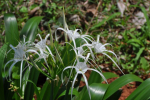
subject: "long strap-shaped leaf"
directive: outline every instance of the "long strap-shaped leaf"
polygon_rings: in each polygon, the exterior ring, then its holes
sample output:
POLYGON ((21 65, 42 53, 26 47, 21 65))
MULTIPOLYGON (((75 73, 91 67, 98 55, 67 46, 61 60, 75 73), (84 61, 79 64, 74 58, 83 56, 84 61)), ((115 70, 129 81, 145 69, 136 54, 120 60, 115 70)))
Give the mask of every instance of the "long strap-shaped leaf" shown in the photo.
POLYGON ((40 96, 39 92, 35 83, 30 80, 26 80, 29 82, 33 84, 37 98, 37 100, 42 100, 40 96))
POLYGON ((0 48, 0 100, 5 100, 4 95, 4 90, 3 86, 4 88, 3 84, 2 71, 3 62, 4 62, 5 55, 7 48, 7 46, 9 45, 5 44, 0 48))
POLYGON ((149 96, 150 98, 150 78, 146 80, 134 91, 126 100, 134 100, 132 99, 137 100, 147 100, 148 98, 149 96))
MULTIPOLYGON (((34 88, 32 84, 32 83, 27 83, 27 85, 25 89, 24 100, 32 100, 34 92, 34 88)), ((37 69, 33 67, 30 72, 29 79, 29 80, 33 80, 32 81, 35 85, 37 83, 39 75, 39 73, 41 72, 37 71, 37 69)))
POLYGON ((118 90, 118 89, 127 84, 131 82, 136 81, 143 82, 143 80, 137 76, 132 74, 127 74, 117 79, 110 84, 104 97, 104 100, 105 100, 118 90))
MULTIPOLYGON (((90 85, 89 85, 91 97, 91 100, 103 100, 104 95, 109 85, 108 84, 94 83, 90 85)), ((83 95, 81 100, 89 100, 89 96, 87 90, 84 95, 83 95)))
POLYGON ((7 13, 8 14, 4 14, 4 23, 5 27, 6 39, 6 43, 7 41, 10 45, 10 43, 14 46, 16 46, 18 43, 19 39, 19 35, 17 22, 15 16, 13 14, 7 13))
POLYGON ((37 34, 37 29, 40 22, 43 17, 39 16, 35 17, 34 17, 30 19, 29 19, 21 31, 20 35, 20 39, 23 40, 23 35, 27 36, 26 37, 26 41, 32 41, 33 42, 34 41, 37 34))

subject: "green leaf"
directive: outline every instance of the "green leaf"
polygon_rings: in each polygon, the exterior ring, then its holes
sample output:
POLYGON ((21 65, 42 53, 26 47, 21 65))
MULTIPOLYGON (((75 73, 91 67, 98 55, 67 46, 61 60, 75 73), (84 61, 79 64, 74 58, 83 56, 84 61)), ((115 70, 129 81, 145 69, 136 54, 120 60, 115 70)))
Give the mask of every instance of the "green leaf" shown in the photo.
POLYGON ((136 55, 135 61, 137 62, 143 52, 145 48, 144 46, 142 49, 141 47, 139 51, 136 55))
MULTIPOLYGON (((73 89, 72 95, 78 96, 79 94, 77 90, 75 89, 73 89)), ((60 94, 57 99, 60 97, 65 95, 66 94, 66 90, 60 94)), ((71 89, 70 87, 69 94, 70 96, 71 94, 71 89)))
POLYGON ((103 74, 106 79, 114 78, 115 77, 120 77, 116 74, 111 72, 104 72, 103 74))
POLYGON ((150 29, 150 21, 148 16, 148 12, 146 11, 145 7, 141 7, 141 9, 143 12, 146 19, 146 23, 148 27, 147 32, 147 34, 150 38, 150 33, 149 35, 150 29))
POLYGON ((136 39, 131 39, 126 42, 128 43, 136 43, 142 45, 140 46, 144 46, 142 42, 140 40, 136 39))
POLYGON ((141 57, 140 61, 141 67, 145 70, 149 70, 149 64, 147 60, 143 57, 141 57))
POLYGON ((130 96, 125 100, 134 100, 132 99, 137 100, 147 100, 150 96, 150 78, 146 80, 139 86, 138 87, 135 91, 130 94, 130 96))
POLYGON ((102 78, 97 72, 92 71, 92 73, 90 75, 88 82, 89 85, 93 83, 101 83, 103 79, 102 78))
POLYGON ((136 76, 132 74, 127 74, 125 75, 124 75, 114 81, 110 84, 104 97, 104 100, 111 96, 113 94, 120 88, 125 85, 131 82, 136 81, 143 82, 143 80, 137 76, 136 76))
POLYGON ((106 22, 116 17, 116 16, 120 15, 120 11, 119 13, 115 13, 110 16, 109 17, 104 19, 100 22, 97 24, 93 25, 93 27, 91 27, 91 30, 93 30, 99 27, 105 23, 106 22))
MULTIPOLYGON (((90 85, 89 86, 91 96, 91 100, 103 100, 104 95, 109 85, 108 84, 94 83, 90 85)), ((81 100, 90 100, 89 95, 87 89, 84 95, 83 95, 81 100)))
POLYGON ((20 10, 20 12, 26 13, 27 11, 28 13, 28 10, 24 5, 20 10))
POLYGON ((42 100, 39 93, 38 88, 37 88, 35 83, 30 80, 26 80, 29 82, 33 84, 34 88, 37 98, 37 100, 42 100))
POLYGON ((30 19, 29 19, 21 31, 20 35, 20 39, 23 40, 23 36, 26 36, 26 41, 32 41, 33 42, 34 41, 37 34, 37 31, 38 25, 43 17, 39 16, 35 17, 34 17, 30 19))
POLYGON ((51 90, 51 86, 50 82, 46 81, 44 84, 40 94, 42 100, 49 100, 50 98, 51 90))
POLYGON ((2 74, 2 69, 4 61, 5 55, 8 45, 9 44, 4 44, 0 49, 0 100, 5 100, 4 93, 4 88, 2 74))
POLYGON ((108 98, 106 99, 109 100, 118 100, 120 98, 122 91, 122 89, 120 89, 117 91, 112 95, 108 98))
POLYGON ((10 13, 6 13, 8 14, 4 14, 4 22, 5 28, 6 38, 6 42, 9 42, 7 43, 14 45, 12 46, 16 46, 17 45, 19 40, 19 36, 18 27, 16 19, 14 15, 10 13))
MULTIPOLYGON (((25 100, 32 100, 34 92, 34 88, 31 83, 28 83, 26 86, 25 90, 24 99, 25 100)), ((34 83, 36 84, 38 80, 39 74, 40 72, 34 67, 32 67, 31 71, 30 69, 29 80, 30 80, 34 83)), ((41 66, 43 65, 38 65, 41 66)))

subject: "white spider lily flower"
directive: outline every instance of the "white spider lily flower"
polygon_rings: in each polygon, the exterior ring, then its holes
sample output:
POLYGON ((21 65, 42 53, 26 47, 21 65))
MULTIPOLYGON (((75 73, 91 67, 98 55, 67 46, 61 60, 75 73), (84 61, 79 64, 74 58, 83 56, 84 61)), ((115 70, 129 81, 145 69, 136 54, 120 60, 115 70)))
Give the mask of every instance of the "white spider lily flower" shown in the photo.
POLYGON ((50 53, 51 57, 52 55, 52 58, 54 61, 55 62, 54 56, 49 48, 46 44, 47 38, 51 35, 47 34, 45 38, 46 39, 42 39, 42 36, 41 38, 40 34, 37 35, 40 37, 41 41, 39 41, 36 45, 35 43, 35 47, 39 49, 40 53, 39 58, 35 59, 38 60, 42 58, 43 58, 47 66, 48 66, 48 64, 46 60, 46 59, 50 53), (48 51, 47 52, 47 50, 48 50, 48 51))
MULTIPOLYGON (((19 42, 19 44, 15 47, 10 44, 10 46, 12 49, 10 50, 14 50, 14 58, 10 60, 5 64, 4 69, 4 73, 5 71, 5 69, 7 65, 11 62, 13 62, 9 69, 9 79, 11 79, 11 72, 13 67, 17 62, 21 61, 20 72, 20 88, 21 86, 22 75, 23 65, 23 61, 26 60, 27 60, 27 58, 26 53, 29 52, 34 52, 38 54, 39 56, 38 52, 32 49, 30 49, 30 45, 29 42, 25 42, 25 36, 24 38, 24 42, 22 43, 23 42, 19 42)), ((9 49, 8 53, 10 51, 9 49)))
POLYGON ((92 40, 91 39, 93 39, 91 36, 88 35, 80 35, 78 31, 80 31, 82 33, 82 31, 80 29, 75 29, 75 31, 72 30, 70 30, 67 28, 66 29, 63 29, 63 28, 57 28, 57 30, 61 30, 64 31, 68 36, 70 40, 72 40, 76 49, 76 43, 75 43, 75 39, 80 38, 83 39, 85 42, 88 43, 88 41, 87 40, 91 41, 92 42, 92 40), (91 38, 91 39, 90 38, 91 38))
POLYGON ((82 74, 85 81, 88 92, 90 98, 91 100, 91 96, 89 88, 87 79, 85 75, 85 73, 87 70, 91 70, 96 72, 99 73, 102 78, 107 82, 106 78, 103 76, 104 75, 95 69, 89 68, 88 68, 86 64, 90 55, 90 53, 88 53, 86 58, 84 62, 81 62, 77 61, 77 64, 74 66, 69 66, 63 69, 61 76, 62 82, 63 84, 63 72, 67 69, 72 68, 70 69, 75 68, 76 72, 77 72, 73 81, 72 85, 71 94, 71 99, 72 97, 73 87, 75 83, 76 79, 78 75, 78 74, 82 74))
POLYGON ((115 64, 122 73, 125 74, 123 72, 117 64, 109 55, 104 52, 107 52, 112 53, 117 59, 119 62, 117 55, 113 52, 109 50, 106 49, 105 46, 109 45, 113 46, 111 44, 107 43, 103 45, 104 44, 99 43, 99 37, 100 37, 98 34, 97 38, 97 42, 92 42, 93 47, 95 52, 98 53, 102 53, 102 54, 107 56, 107 57, 113 61, 114 64, 115 62, 115 64))

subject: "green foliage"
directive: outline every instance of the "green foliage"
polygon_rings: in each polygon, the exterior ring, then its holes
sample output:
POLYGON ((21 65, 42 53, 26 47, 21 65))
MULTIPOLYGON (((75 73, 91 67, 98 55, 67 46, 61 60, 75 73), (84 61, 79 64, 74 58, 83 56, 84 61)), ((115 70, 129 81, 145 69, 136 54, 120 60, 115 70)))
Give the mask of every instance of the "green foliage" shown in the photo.
POLYGON ((16 46, 18 44, 19 38, 19 34, 18 27, 16 19, 16 17, 12 14, 9 13, 4 15, 4 19, 6 34, 6 43, 7 41, 10 45, 10 43, 14 46, 16 46))
POLYGON ((5 100, 4 91, 4 83, 2 75, 2 69, 4 61, 4 59, 8 45, 9 44, 4 44, 3 47, 0 48, 0 89, 1 87, 0 94, 0 98, 1 100, 5 100))
MULTIPOLYGON (((10 49, 8 45, 9 44, 16 46, 20 40, 23 41, 23 36, 26 35, 26 41, 35 41, 36 36, 38 32, 38 25, 42 19, 41 27, 47 27, 47 22, 48 24, 49 32, 51 36, 50 39, 50 43, 51 43, 49 47, 56 56, 56 64, 52 59, 52 57, 48 56, 48 67, 44 65, 42 60, 38 63, 34 64, 30 64, 34 66, 29 73, 29 78, 25 81, 29 83, 25 87, 25 91, 22 91, 22 87, 16 91, 26 100, 32 100, 34 92, 37 96, 37 100, 63 100, 70 99, 71 89, 71 82, 66 86, 61 83, 60 79, 62 71, 65 67, 73 64, 75 60, 76 56, 72 49, 74 49, 68 44, 64 46, 59 46, 59 42, 53 42, 54 39, 51 30, 50 26, 54 24, 58 24, 57 19, 61 20, 59 25, 62 25, 62 17, 58 16, 60 15, 59 10, 63 10, 61 4, 59 4, 60 0, 52 2, 47 5, 47 0, 42 0, 42 4, 34 4, 29 7, 25 5, 18 10, 18 8, 23 2, 22 0, 18 2, 14 8, 14 4, 18 0, 12 0, 12 3, 7 0, 0 3, 0 11, 3 15, 5 11, 10 12, 14 12, 15 10, 15 17, 12 13, 8 13, 4 15, 5 35, 6 41, 4 42, 9 43, 4 45, 0 49, 0 90, 0 100, 9 100, 13 99, 18 100, 21 98, 14 92, 8 90, 10 83, 6 81, 6 77, 2 77, 2 69, 4 65, 3 63, 13 58, 11 52, 7 55, 7 59, 4 61, 6 50, 10 49), (44 74, 48 79, 44 84, 40 92, 37 88, 37 83, 40 73, 44 74), (46 17, 36 17, 28 16, 28 9, 32 10, 36 7, 40 7, 40 14, 46 17), (44 72, 44 71, 40 69, 44 67, 49 72, 44 72), (23 22, 27 22, 23 27, 22 22, 23 22), (29 17, 33 17, 29 19, 29 17)), ((150 30, 150 21, 147 14, 148 13, 144 7, 141 7, 142 12, 143 12, 146 19, 146 24, 142 26, 140 30, 133 28, 127 29, 128 21, 130 18, 129 14, 123 18, 119 18, 120 13, 116 13, 117 8, 116 5, 112 5, 109 12, 108 10, 108 6, 112 0, 103 0, 102 6, 98 10, 102 9, 101 15, 106 14, 103 20, 97 23, 98 18, 95 18, 90 29, 92 36, 99 34, 100 30, 102 38, 107 38, 107 42, 113 44, 115 52, 121 51, 121 57, 120 64, 124 70, 125 70, 129 73, 137 73, 141 75, 149 73, 150 65, 148 61, 145 56, 149 56, 149 49, 150 44, 148 43, 150 36, 149 32, 150 30), (117 35, 121 35, 123 39, 116 39, 117 35), (119 33, 116 31, 112 32, 111 30, 119 28, 119 33), (99 32, 92 32, 96 30, 99 32)), ((88 81, 89 86, 92 100, 116 100, 121 96, 121 91, 119 88, 131 82, 135 81, 142 82, 140 86, 126 99, 129 100, 134 100, 132 99, 141 100, 141 99, 145 100, 149 98, 150 88, 150 78, 144 81, 138 77, 132 74, 128 74, 120 77, 112 73, 103 73, 106 79, 115 77, 119 77, 118 79, 113 82, 109 84, 102 84, 103 80, 100 75, 95 72, 92 72, 88 81)), ((74 100, 89 100, 89 95, 86 86, 79 88, 78 85, 83 78, 79 75, 78 77, 78 81, 75 85, 73 90, 74 100)), ((86 18, 78 8, 75 1, 67 1, 66 5, 66 11, 69 16, 75 14, 79 15, 82 20, 86 18), (67 6, 70 3, 75 5, 67 6)), ((19 83, 19 78, 20 64, 18 64, 13 67, 12 72, 12 78, 16 87, 19 83)), ((109 63, 108 59, 103 60, 97 59, 98 64, 109 63)), ((80 39, 76 39, 77 47, 82 45, 83 43, 80 39)), ((71 25, 73 24, 69 22, 70 29, 74 29, 75 26, 80 27, 80 25, 71 25)), ((100 1, 97 0, 89 0, 89 2, 94 4, 100 1)), ((64 71, 64 75, 69 76, 69 70, 64 71)), ((141 3, 141 0, 135 5, 131 5, 130 7, 134 6, 135 7, 141 3)), ((3 26, 0 26, 0 30, 1 34, 4 29, 3 26)), ((73 80, 75 73, 73 72, 70 80, 73 80)), ((83 30, 86 31, 88 25, 81 25, 85 27, 83 30)), ((45 30, 40 32, 40 34, 48 32, 45 30)), ((4 39, 0 33, 0 39, 4 39)), ((24 73, 28 73, 26 69, 24 73)), ((23 77, 27 76, 23 73, 23 77)), ((102 42, 106 42, 103 39, 102 42)), ((25 67, 28 64, 24 64, 25 67)), ((74 44, 70 42, 69 43, 74 44)))
POLYGON ((99 23, 97 23, 91 27, 91 30, 93 30, 99 27, 108 21, 116 17, 117 16, 121 14, 119 13, 115 13, 115 14, 110 15, 112 16, 108 16, 108 18, 106 18, 102 21, 99 23))
POLYGON ((39 16, 38 17, 34 17, 28 20, 27 22, 21 31, 20 35, 20 39, 23 40, 23 36, 26 36, 26 41, 34 41, 35 38, 37 33, 38 25, 43 17, 39 16))

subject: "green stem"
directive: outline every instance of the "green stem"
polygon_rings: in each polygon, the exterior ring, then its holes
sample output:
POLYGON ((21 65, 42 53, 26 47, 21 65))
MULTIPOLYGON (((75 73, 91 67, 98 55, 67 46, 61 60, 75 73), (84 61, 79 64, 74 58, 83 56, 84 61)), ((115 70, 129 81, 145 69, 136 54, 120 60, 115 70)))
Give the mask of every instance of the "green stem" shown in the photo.
POLYGON ((53 94, 54 90, 54 80, 51 80, 51 93, 50 100, 53 100, 53 98, 54 92, 53 94))
POLYGON ((71 86, 71 82, 68 82, 68 83, 65 96, 64 100, 67 100, 69 92, 71 86))

